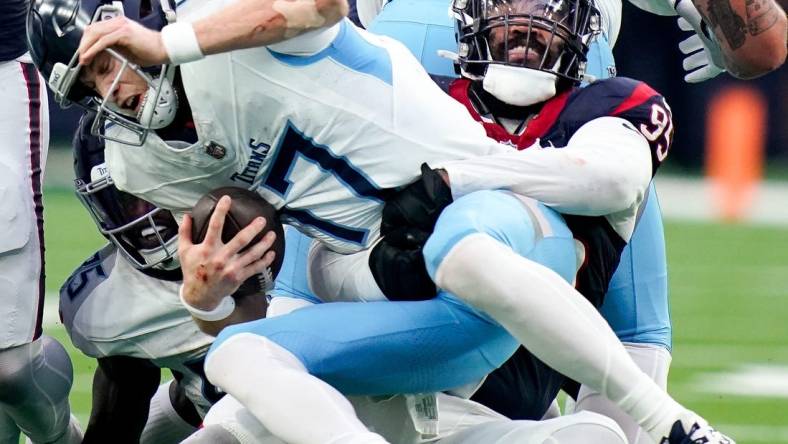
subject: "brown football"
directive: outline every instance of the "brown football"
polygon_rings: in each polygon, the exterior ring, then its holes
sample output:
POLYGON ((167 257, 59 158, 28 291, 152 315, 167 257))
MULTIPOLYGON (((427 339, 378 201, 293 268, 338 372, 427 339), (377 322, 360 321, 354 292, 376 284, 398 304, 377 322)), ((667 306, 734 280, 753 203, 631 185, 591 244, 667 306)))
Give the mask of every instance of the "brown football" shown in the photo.
MULTIPOLYGON (((262 232, 255 237, 249 245, 259 242, 266 233, 273 230, 276 234, 276 239, 272 247, 275 254, 275 260, 269 268, 271 279, 275 279, 282 265, 285 251, 284 231, 276 209, 257 193, 242 188, 232 187, 223 187, 212 191, 204 195, 194 206, 191 215, 193 220, 192 229, 192 242, 197 243, 202 242, 205 236, 210 218, 219 199, 226 194, 233 200, 225 220, 222 233, 222 241, 226 243, 256 218, 261 216, 266 219, 266 224, 262 232)), ((242 296, 250 294, 258 294, 264 290, 264 282, 260 277, 254 276, 243 283, 234 296, 242 296)))

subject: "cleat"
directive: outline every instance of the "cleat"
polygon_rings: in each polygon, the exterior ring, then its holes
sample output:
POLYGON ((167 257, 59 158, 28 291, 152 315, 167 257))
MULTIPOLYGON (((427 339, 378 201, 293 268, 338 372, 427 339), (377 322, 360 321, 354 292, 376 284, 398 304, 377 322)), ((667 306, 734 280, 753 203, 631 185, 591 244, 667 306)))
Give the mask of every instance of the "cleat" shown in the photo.
POLYGON ((659 444, 735 444, 734 440, 724 435, 707 424, 703 421, 699 422, 694 422, 689 431, 685 430, 680 420, 677 420, 673 425, 669 436, 662 439, 659 444))

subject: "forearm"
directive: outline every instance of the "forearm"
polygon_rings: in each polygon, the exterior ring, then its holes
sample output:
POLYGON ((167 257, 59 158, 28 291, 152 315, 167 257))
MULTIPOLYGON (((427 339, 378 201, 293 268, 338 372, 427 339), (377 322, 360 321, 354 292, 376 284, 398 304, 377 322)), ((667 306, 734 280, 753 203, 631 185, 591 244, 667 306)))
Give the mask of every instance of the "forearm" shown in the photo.
POLYGON ((786 59, 786 14, 775 0, 691 0, 710 27, 717 38, 725 58, 726 68, 733 76, 745 79, 761 76, 780 67, 786 59))
POLYGON ((451 162, 442 166, 447 171, 454 198, 482 189, 506 189, 538 200, 562 213, 591 216, 599 216, 621 211, 632 206, 638 199, 642 199, 651 177, 651 163, 648 145, 643 137, 633 130, 622 126, 623 119, 606 118, 593 121, 583 127, 571 138, 566 147, 545 149, 531 148, 526 150, 451 162))
POLYGON ((308 31, 330 26, 338 22, 347 14, 348 9, 347 0, 239 0, 214 14, 194 22, 194 29, 202 52, 207 55, 239 49, 269 45, 288 39, 308 31))

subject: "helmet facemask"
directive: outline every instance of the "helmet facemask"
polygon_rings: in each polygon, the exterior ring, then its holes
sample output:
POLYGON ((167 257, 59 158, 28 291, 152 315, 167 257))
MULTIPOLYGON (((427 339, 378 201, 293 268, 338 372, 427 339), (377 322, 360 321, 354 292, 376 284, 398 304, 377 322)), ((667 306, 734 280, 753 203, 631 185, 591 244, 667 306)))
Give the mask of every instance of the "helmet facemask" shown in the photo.
MULTIPOLYGON (((78 64, 79 54, 75 53, 68 64, 55 63, 48 82, 57 103, 64 108, 74 103, 86 108, 95 109, 97 113, 90 132, 98 137, 129 145, 139 146, 144 143, 149 132, 169 125, 175 117, 178 104, 178 98, 173 83, 175 68, 168 64, 164 64, 159 68, 151 70, 141 68, 113 49, 104 50, 120 64, 106 96, 111 98, 127 68, 132 71, 146 82, 148 88, 142 99, 142 105, 137 113, 131 113, 109 100, 101 97, 93 90, 88 93, 89 97, 78 99, 86 93, 74 94, 74 89, 83 90, 88 88, 78 82, 82 66, 78 64), (113 136, 108 135, 105 130, 106 124, 119 126, 128 131, 113 132, 113 136)), ((124 15, 122 3, 116 1, 111 4, 102 4, 96 10, 90 23, 96 22, 124 15)), ((161 0, 162 7, 167 4, 166 0, 161 0)))
POLYGON ((161 209, 146 201, 121 191, 117 190, 105 164, 102 163, 91 168, 89 183, 79 178, 76 182, 76 192, 79 199, 88 210, 102 233, 113 242, 135 267, 142 270, 147 269, 173 270, 179 267, 177 256, 177 237, 178 225, 171 213, 161 209))
POLYGON ((600 26, 600 14, 589 0, 455 0, 452 11, 457 20, 459 48, 458 61, 463 76, 483 83, 484 89, 503 102, 518 106, 528 106, 548 99, 556 94, 558 88, 564 85, 576 85, 582 81, 585 69, 588 46, 598 33, 600 26))

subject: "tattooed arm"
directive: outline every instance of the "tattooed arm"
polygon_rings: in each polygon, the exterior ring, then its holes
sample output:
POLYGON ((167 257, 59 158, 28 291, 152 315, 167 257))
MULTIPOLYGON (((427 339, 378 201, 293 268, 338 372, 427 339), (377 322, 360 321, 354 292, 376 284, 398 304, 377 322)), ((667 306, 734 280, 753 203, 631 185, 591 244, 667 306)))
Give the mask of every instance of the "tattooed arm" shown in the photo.
POLYGON ((721 46, 725 60, 726 68, 733 76, 744 79, 754 78, 763 75, 780 67, 785 62, 787 45, 786 28, 786 13, 775 0, 692 0, 705 20, 711 27, 721 46))

